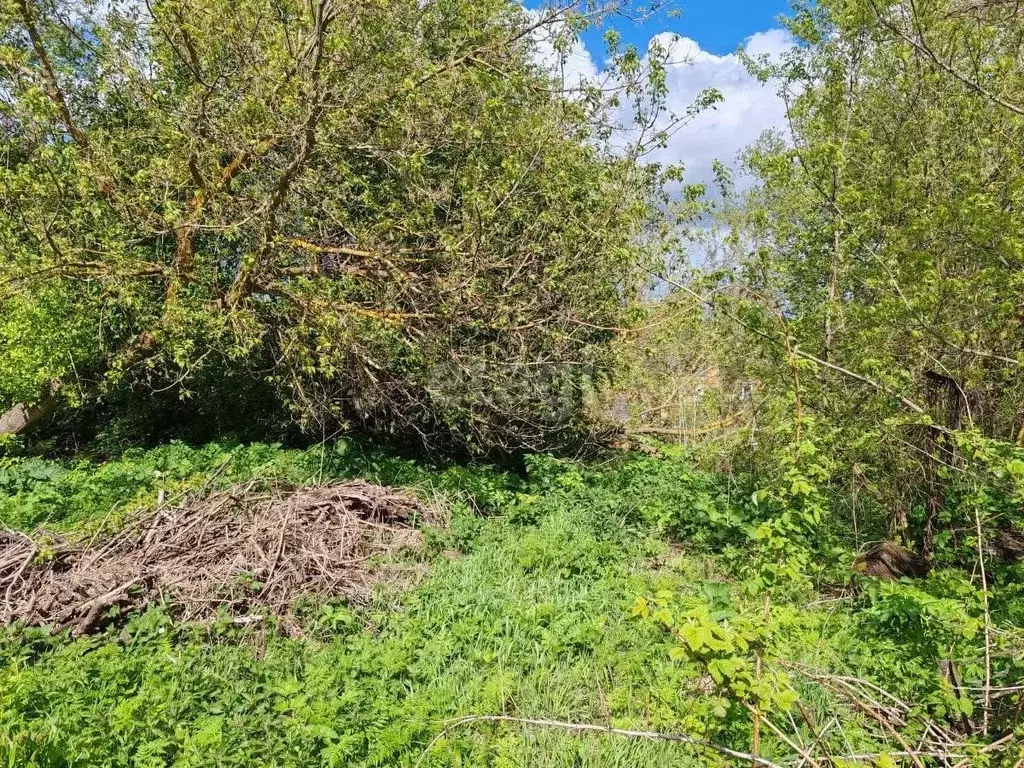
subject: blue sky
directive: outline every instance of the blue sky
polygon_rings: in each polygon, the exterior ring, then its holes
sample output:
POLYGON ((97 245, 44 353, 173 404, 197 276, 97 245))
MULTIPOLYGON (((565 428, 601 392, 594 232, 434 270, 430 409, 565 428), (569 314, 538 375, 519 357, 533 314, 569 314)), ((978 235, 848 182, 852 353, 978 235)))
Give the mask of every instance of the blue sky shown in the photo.
POLYGON ((640 29, 627 30, 623 25, 621 32, 642 47, 653 34, 665 31, 675 32, 695 40, 706 52, 722 55, 734 52, 739 44, 753 34, 777 26, 776 17, 789 11, 789 3, 777 0, 682 0, 677 7, 681 14, 675 18, 667 18, 665 13, 640 29))
MULTIPOLYGON (((762 84, 752 77, 734 52, 743 44, 752 55, 780 56, 794 44, 777 19, 790 11, 788 0, 675 0, 678 16, 663 11, 639 27, 627 19, 617 18, 610 23, 619 31, 623 41, 636 45, 643 53, 652 37, 659 36, 660 42, 670 49, 670 62, 667 68, 668 109, 679 115, 706 89, 713 88, 721 92, 725 99, 712 110, 704 111, 671 138, 670 145, 652 158, 663 163, 683 163, 689 181, 711 183, 715 160, 735 166, 742 151, 768 130, 785 130, 785 108, 774 83, 762 84)), ((569 83, 599 78, 605 56, 601 29, 587 33, 563 60, 550 44, 539 47, 538 58, 551 63, 552 69, 569 83)), ((528 6, 551 5, 540 0, 527 0, 528 6)), ((634 0, 634 5, 642 5, 645 0, 634 0)))
MULTIPOLYGON (((788 0, 675 0, 673 7, 679 14, 673 15, 665 9, 640 26, 619 18, 612 23, 622 35, 625 42, 636 44, 642 51, 650 38, 661 32, 673 32, 695 40, 703 50, 716 55, 733 53, 741 43, 753 34, 778 26, 776 19, 781 15, 788 14, 790 7, 788 0)), ((585 37, 588 48, 595 54, 599 54, 601 31, 593 31, 585 37)), ((544 3, 530 0, 525 4, 529 7, 539 7, 544 3)))

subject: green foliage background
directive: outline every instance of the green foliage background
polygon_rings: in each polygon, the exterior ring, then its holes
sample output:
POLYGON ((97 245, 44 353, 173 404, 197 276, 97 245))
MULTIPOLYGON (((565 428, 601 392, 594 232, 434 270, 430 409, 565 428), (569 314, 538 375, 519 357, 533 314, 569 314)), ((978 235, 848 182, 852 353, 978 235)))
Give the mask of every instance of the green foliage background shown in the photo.
MULTIPOLYGON (((611 370, 608 340, 624 324, 658 257, 665 181, 673 172, 639 160, 682 119, 665 110, 664 51, 610 47, 609 69, 622 85, 613 93, 592 86, 567 92, 535 58, 541 32, 560 50, 601 10, 581 2, 531 15, 511 0, 440 2, 197 3, 169 0, 143 6, 88 2, 5 0, 0 9, 3 222, 0 226, 0 404, 46 402, 56 390, 67 414, 84 404, 117 402, 129 393, 187 399, 238 399, 268 387, 299 426, 314 434, 357 429, 479 450, 538 448, 569 441, 581 427, 577 407, 583 390, 611 370), (623 151, 611 137, 626 108, 649 127, 623 151)), ((693 108, 714 102, 707 94, 693 108)))
POLYGON ((368 605, 297 603, 292 625, 182 624, 172 602, 117 621, 86 639, 17 625, 0 629, 0 756, 9 766, 164 765, 727 765, 723 747, 790 766, 814 750, 833 766, 929 764, 907 750, 945 733, 959 765, 1014 766, 1022 759, 1024 642, 1024 474, 1022 391, 1022 26, 1003 2, 826 0, 796 5, 787 26, 799 44, 781 59, 746 62, 787 97, 790 135, 765 135, 744 158, 757 183, 742 193, 720 165, 717 192, 683 184, 684 173, 644 159, 717 94, 705 93, 682 115, 667 114, 666 49, 639 52, 607 34, 609 86, 566 90, 534 60, 540 29, 565 53, 581 31, 618 9, 581 2, 531 15, 511 0, 158 2, 145 6, 57 0, 0 0, 0 403, 34 405, 50 429, 5 439, 0 466, 0 525, 26 533, 115 531, 127 515, 198 490, 252 480, 301 485, 354 477, 411 488, 449 514, 423 553, 395 555, 427 575, 413 590, 382 589, 368 605), (720 750, 500 721, 452 721, 471 716, 528 717, 688 735, 720 750), (928 576, 882 580, 862 576, 882 540, 898 542, 928 576), (887 721, 836 681, 900 702, 887 721), (264 439, 319 440, 313 449, 227 441, 228 432, 264 439), (685 261, 687 247, 716 240, 715 258, 696 271, 685 261), (508 460, 502 468, 455 461, 483 452, 508 460), (643 138, 620 147, 624 120, 643 138), (397 456, 414 445, 431 449, 417 460, 397 456), (590 461, 553 458, 571 447, 590 461), (375 443, 335 437, 370 432, 375 443))

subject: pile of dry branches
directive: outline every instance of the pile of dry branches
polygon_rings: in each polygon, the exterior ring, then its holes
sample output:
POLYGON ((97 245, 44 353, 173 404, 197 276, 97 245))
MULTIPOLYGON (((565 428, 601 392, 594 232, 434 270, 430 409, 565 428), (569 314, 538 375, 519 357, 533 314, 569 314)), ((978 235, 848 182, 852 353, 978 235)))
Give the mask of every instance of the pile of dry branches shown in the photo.
MULTIPOLYGON (((997 754, 1020 743, 1013 732, 990 734, 986 715, 983 726, 972 722, 964 714, 959 723, 953 718, 946 722, 928 718, 910 702, 905 701, 876 684, 856 677, 832 674, 800 664, 789 662, 782 664, 790 672, 816 683, 849 708, 865 716, 864 726, 874 733, 880 743, 898 743, 902 751, 886 753, 888 757, 905 759, 916 768, 923 768, 927 765, 939 765, 948 768, 967 768, 984 760, 981 756, 997 754), (972 736, 976 738, 972 744, 967 739, 972 736), (979 736, 985 744, 976 743, 979 736), (916 736, 909 736, 910 731, 917 732, 916 736), (912 720, 917 722, 910 728, 912 720)), ((814 738, 813 742, 800 741, 799 734, 793 740, 782 738, 801 755, 803 764, 813 768, 823 768, 833 763, 836 757, 823 750, 823 743, 830 730, 842 731, 841 718, 837 715, 823 725, 813 723, 802 706, 797 706, 814 738)), ((875 759, 878 755, 845 754, 840 757, 845 761, 856 762, 875 759)), ((958 687, 960 694, 964 695, 970 691, 958 687)), ((799 731, 794 720, 794 732, 799 731)))
POLYGON ((375 584, 396 574, 396 568, 375 561, 382 555, 423 545, 417 524, 435 522, 430 509, 412 496, 390 488, 359 482, 293 490, 272 487, 255 490, 255 484, 188 498, 179 506, 141 514, 118 532, 85 538, 40 531, 32 536, 0 530, 0 625, 16 621, 59 628, 70 627, 76 636, 94 630, 110 616, 165 600, 178 607, 184 620, 208 619, 223 611, 235 616, 271 614, 286 615, 297 597, 365 599, 375 584))

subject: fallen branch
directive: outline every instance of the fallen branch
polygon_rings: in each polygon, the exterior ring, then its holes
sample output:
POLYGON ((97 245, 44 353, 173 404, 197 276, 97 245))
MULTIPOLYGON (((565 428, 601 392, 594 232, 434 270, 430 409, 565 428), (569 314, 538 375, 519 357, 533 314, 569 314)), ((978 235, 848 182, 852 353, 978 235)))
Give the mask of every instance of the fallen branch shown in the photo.
POLYGON ((736 424, 744 414, 737 413, 694 430, 681 430, 677 428, 652 426, 632 428, 627 430, 628 434, 643 435, 656 435, 694 437, 706 435, 727 428, 736 424))
POLYGON ((987 736, 989 732, 989 722, 991 706, 991 675, 992 671, 991 662, 991 620, 988 596, 988 584, 984 556, 984 539, 979 509, 975 508, 975 516, 979 565, 982 587, 982 593, 984 613, 985 667, 983 717, 982 733, 987 736))
POLYGON ((814 768, 821 768, 821 764, 806 750, 792 740, 777 726, 768 718, 760 714, 759 710, 749 704, 746 704, 747 709, 755 716, 759 722, 763 722, 778 738, 799 754, 802 759, 802 763, 810 764, 814 768))
POLYGON ((594 732, 655 741, 665 741, 682 743, 766 768, 783 768, 783 766, 763 758, 757 757, 751 754, 730 749, 710 742, 679 734, 669 734, 657 732, 620 729, 591 724, 584 724, 544 719, 524 718, 500 715, 469 716, 446 722, 444 728, 428 745, 415 764, 418 768, 434 746, 454 728, 477 722, 505 722, 582 732, 594 732))
POLYGON ((965 755, 938 751, 906 750, 880 753, 868 753, 836 755, 832 758, 836 761, 855 762, 869 762, 873 763, 883 758, 908 758, 917 763, 920 758, 949 759, 963 759, 965 755))
POLYGON ((56 394, 62 383, 55 379, 35 404, 29 405, 22 403, 17 403, 0 415, 0 436, 9 435, 16 435, 28 429, 38 423, 57 409, 58 401, 56 394))

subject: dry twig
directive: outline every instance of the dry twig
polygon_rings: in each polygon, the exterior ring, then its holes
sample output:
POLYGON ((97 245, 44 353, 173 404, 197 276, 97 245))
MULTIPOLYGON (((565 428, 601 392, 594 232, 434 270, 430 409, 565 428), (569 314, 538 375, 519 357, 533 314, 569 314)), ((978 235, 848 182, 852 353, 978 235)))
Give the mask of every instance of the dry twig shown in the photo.
POLYGON ((442 730, 428 745, 417 761, 416 768, 420 766, 433 747, 454 728, 477 722, 505 722, 582 732, 596 732, 633 738, 660 741, 678 742, 748 762, 764 768, 783 768, 778 764, 751 754, 734 750, 706 741, 683 735, 612 728, 600 725, 575 723, 544 719, 524 718, 500 715, 468 716, 447 722, 442 730))

